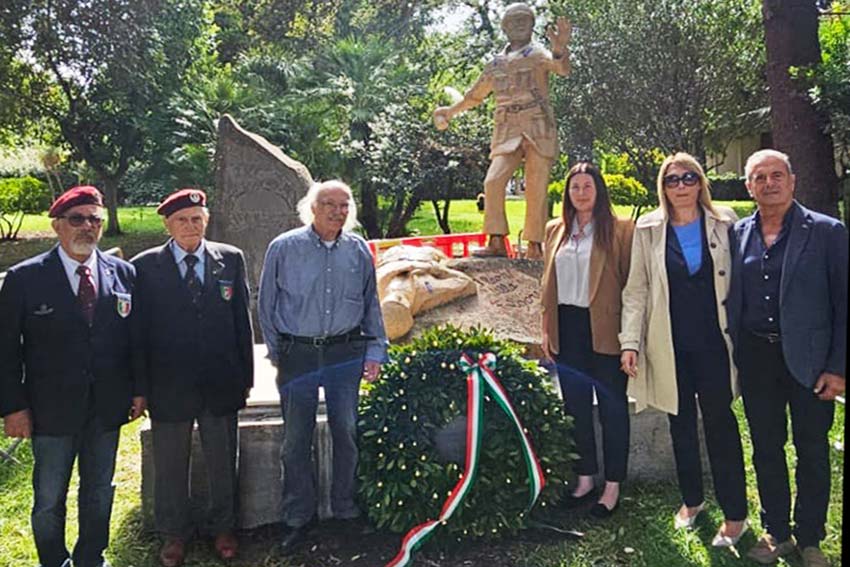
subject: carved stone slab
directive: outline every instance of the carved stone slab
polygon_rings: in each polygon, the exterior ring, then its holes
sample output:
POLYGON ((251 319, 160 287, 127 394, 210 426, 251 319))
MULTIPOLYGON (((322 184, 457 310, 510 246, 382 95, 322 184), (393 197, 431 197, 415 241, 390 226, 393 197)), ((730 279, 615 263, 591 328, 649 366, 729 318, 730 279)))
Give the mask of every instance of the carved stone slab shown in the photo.
POLYGON ((284 154, 282 150, 262 137, 241 128, 231 116, 225 114, 219 119, 216 155, 216 186, 210 202, 211 218, 208 232, 210 239, 235 245, 244 251, 252 290, 255 297, 266 249, 270 241, 282 232, 301 225, 297 215, 296 204, 306 193, 313 180, 306 166, 284 154))

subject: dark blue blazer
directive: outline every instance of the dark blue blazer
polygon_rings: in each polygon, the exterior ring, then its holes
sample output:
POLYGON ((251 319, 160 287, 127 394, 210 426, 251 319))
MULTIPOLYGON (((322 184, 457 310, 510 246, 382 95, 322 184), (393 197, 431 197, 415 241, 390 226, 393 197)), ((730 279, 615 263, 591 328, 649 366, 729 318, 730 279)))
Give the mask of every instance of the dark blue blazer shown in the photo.
POLYGON ((87 419, 87 412, 94 410, 106 427, 116 428, 127 421, 133 395, 145 395, 143 383, 135 379, 132 362, 134 340, 130 326, 134 316, 133 293, 135 271, 132 264, 97 251, 99 289, 93 325, 89 327, 70 285, 56 246, 51 250, 13 266, 8 272, 0 293, 0 416, 29 408, 33 416, 35 435, 69 435, 79 431, 87 419))
POLYGON ((193 303, 188 289, 182 278, 168 243, 148 250, 131 259, 137 270, 136 294, 138 306, 143 365, 141 369, 150 387, 148 406, 153 419, 168 422, 194 420, 205 409, 218 416, 233 413, 246 405, 246 391, 253 386, 253 341, 249 307, 250 299, 243 253, 238 248, 225 244, 206 241, 205 271, 201 301, 197 308, 193 303))
MULTIPOLYGON (((797 381, 807 388, 812 388, 822 372, 830 372, 846 377, 846 354, 848 298, 848 232, 842 223, 833 218, 810 210, 794 201, 787 246, 783 262, 779 296, 781 342, 785 361, 790 372, 797 381)), ((738 221, 730 231, 730 246, 732 253, 732 276, 727 304, 729 328, 737 353, 740 339, 743 302, 742 277, 744 255, 750 238, 757 238, 755 219, 753 215, 738 221)))

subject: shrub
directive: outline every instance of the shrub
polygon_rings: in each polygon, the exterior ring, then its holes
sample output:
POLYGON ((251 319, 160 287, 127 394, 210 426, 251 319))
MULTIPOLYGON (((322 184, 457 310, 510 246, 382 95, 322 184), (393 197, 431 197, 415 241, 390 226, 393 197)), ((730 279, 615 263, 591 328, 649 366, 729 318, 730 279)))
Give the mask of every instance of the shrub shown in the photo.
POLYGON ((562 202, 565 188, 565 179, 560 179, 549 183, 547 191, 547 199, 549 215, 550 218, 561 212, 555 213, 555 206, 562 202))
POLYGON ((25 177, 0 179, 0 240, 13 240, 17 238, 25 214, 34 214, 44 211, 51 205, 51 192, 47 184, 31 176, 25 177))
POLYGON ((614 205, 641 207, 648 205, 651 202, 649 193, 644 185, 634 178, 619 174, 604 174, 603 177, 608 188, 611 201, 614 205))
MULTIPOLYGON (((390 347, 390 360, 384 367, 380 379, 361 400, 359 427, 360 441, 359 492, 364 509, 376 526, 396 532, 405 531, 426 520, 438 518, 443 503, 463 472, 464 462, 448 462, 438 453, 435 438, 441 430, 466 416, 466 376, 457 365, 463 351, 475 360, 483 352, 492 352, 498 357, 496 372, 531 440, 546 476, 546 484, 536 506, 551 506, 560 498, 571 470, 572 454, 571 423, 543 370, 535 362, 523 359, 521 346, 494 338, 490 332, 481 328, 466 331, 447 325, 430 329, 407 345, 390 347)), ((458 537, 496 537, 514 533, 526 525, 527 517, 520 516, 529 500, 528 475, 516 430, 494 400, 487 396, 484 405, 484 418, 480 463, 475 483, 466 499, 449 520, 435 532, 435 537, 445 542, 458 537)))
POLYGON ((744 178, 732 173, 721 175, 710 175, 708 176, 712 198, 714 200, 730 201, 741 200, 747 201, 751 199, 747 191, 744 178))

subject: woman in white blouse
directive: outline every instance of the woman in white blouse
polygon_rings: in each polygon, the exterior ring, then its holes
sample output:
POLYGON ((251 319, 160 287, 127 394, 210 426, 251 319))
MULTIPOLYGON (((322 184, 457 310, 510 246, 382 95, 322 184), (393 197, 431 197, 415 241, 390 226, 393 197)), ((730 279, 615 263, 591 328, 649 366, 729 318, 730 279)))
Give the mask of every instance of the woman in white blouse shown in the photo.
POLYGON ((542 281, 543 331, 542 347, 546 356, 555 360, 566 411, 574 418, 574 434, 579 460, 576 467, 577 483, 567 499, 567 507, 576 507, 597 500, 591 510, 592 515, 603 519, 610 516, 617 507, 620 484, 626 477, 629 439, 629 422, 626 392, 627 379, 620 369, 618 333, 620 329, 621 293, 628 277, 633 229, 632 221, 615 218, 604 180, 598 169, 590 163, 582 162, 573 167, 567 174, 562 216, 547 223, 544 250, 544 273, 542 281), (605 486, 600 494, 594 485, 594 477, 598 472, 596 445, 593 424, 594 392, 598 405, 601 424, 605 486))

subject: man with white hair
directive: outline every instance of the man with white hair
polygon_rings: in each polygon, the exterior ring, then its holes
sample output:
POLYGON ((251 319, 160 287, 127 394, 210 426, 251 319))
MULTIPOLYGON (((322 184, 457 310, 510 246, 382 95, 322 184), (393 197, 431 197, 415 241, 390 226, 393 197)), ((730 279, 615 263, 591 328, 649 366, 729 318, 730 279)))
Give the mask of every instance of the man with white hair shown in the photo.
POLYGON ((143 252, 131 260, 137 271, 137 299, 143 370, 150 388, 149 402, 154 463, 154 511, 156 530, 164 537, 158 560, 163 567, 177 567, 183 564, 188 544, 198 530, 212 538, 217 555, 225 561, 236 556, 239 544, 235 534, 238 506, 238 411, 245 406, 253 381, 253 341, 249 310, 250 296, 242 250, 233 246, 206 239, 209 216, 204 191, 188 187, 171 193, 157 208, 170 237, 166 243, 143 252), (192 519, 189 494, 189 473, 192 461, 192 432, 197 421, 207 473, 209 503, 203 523, 196 526, 192 519))
POLYGON ((791 498, 786 453, 788 411, 789 407, 797 460, 793 534, 806 567, 825 567, 828 563, 818 546, 823 537, 830 496, 830 452, 828 436, 834 417, 834 399, 845 392, 847 323, 848 233, 842 222, 803 207, 794 199, 795 179, 788 156, 775 150, 760 150, 749 157, 745 167, 746 185, 757 206, 756 213, 737 222, 730 233, 731 277, 727 308, 729 325, 745 408, 753 444, 753 457, 761 504, 761 519, 765 534, 747 554, 750 559, 767 565, 794 551, 791 522, 791 498))
POLYGON ((297 207, 304 226, 279 235, 270 243, 265 258, 260 284, 258 309, 261 326, 271 361, 278 369, 277 379, 284 422, 284 433, 281 460, 283 472, 283 522, 287 529, 280 546, 282 552, 289 553, 303 540, 315 517, 317 500, 311 458, 319 385, 324 389, 333 450, 331 508, 335 520, 353 520, 361 515, 355 503, 355 474, 358 458, 356 439, 357 406, 360 380, 374 381, 386 356, 387 342, 380 309, 373 260, 365 240, 350 231, 356 224, 356 209, 350 188, 343 182, 335 180, 313 185, 297 207))

